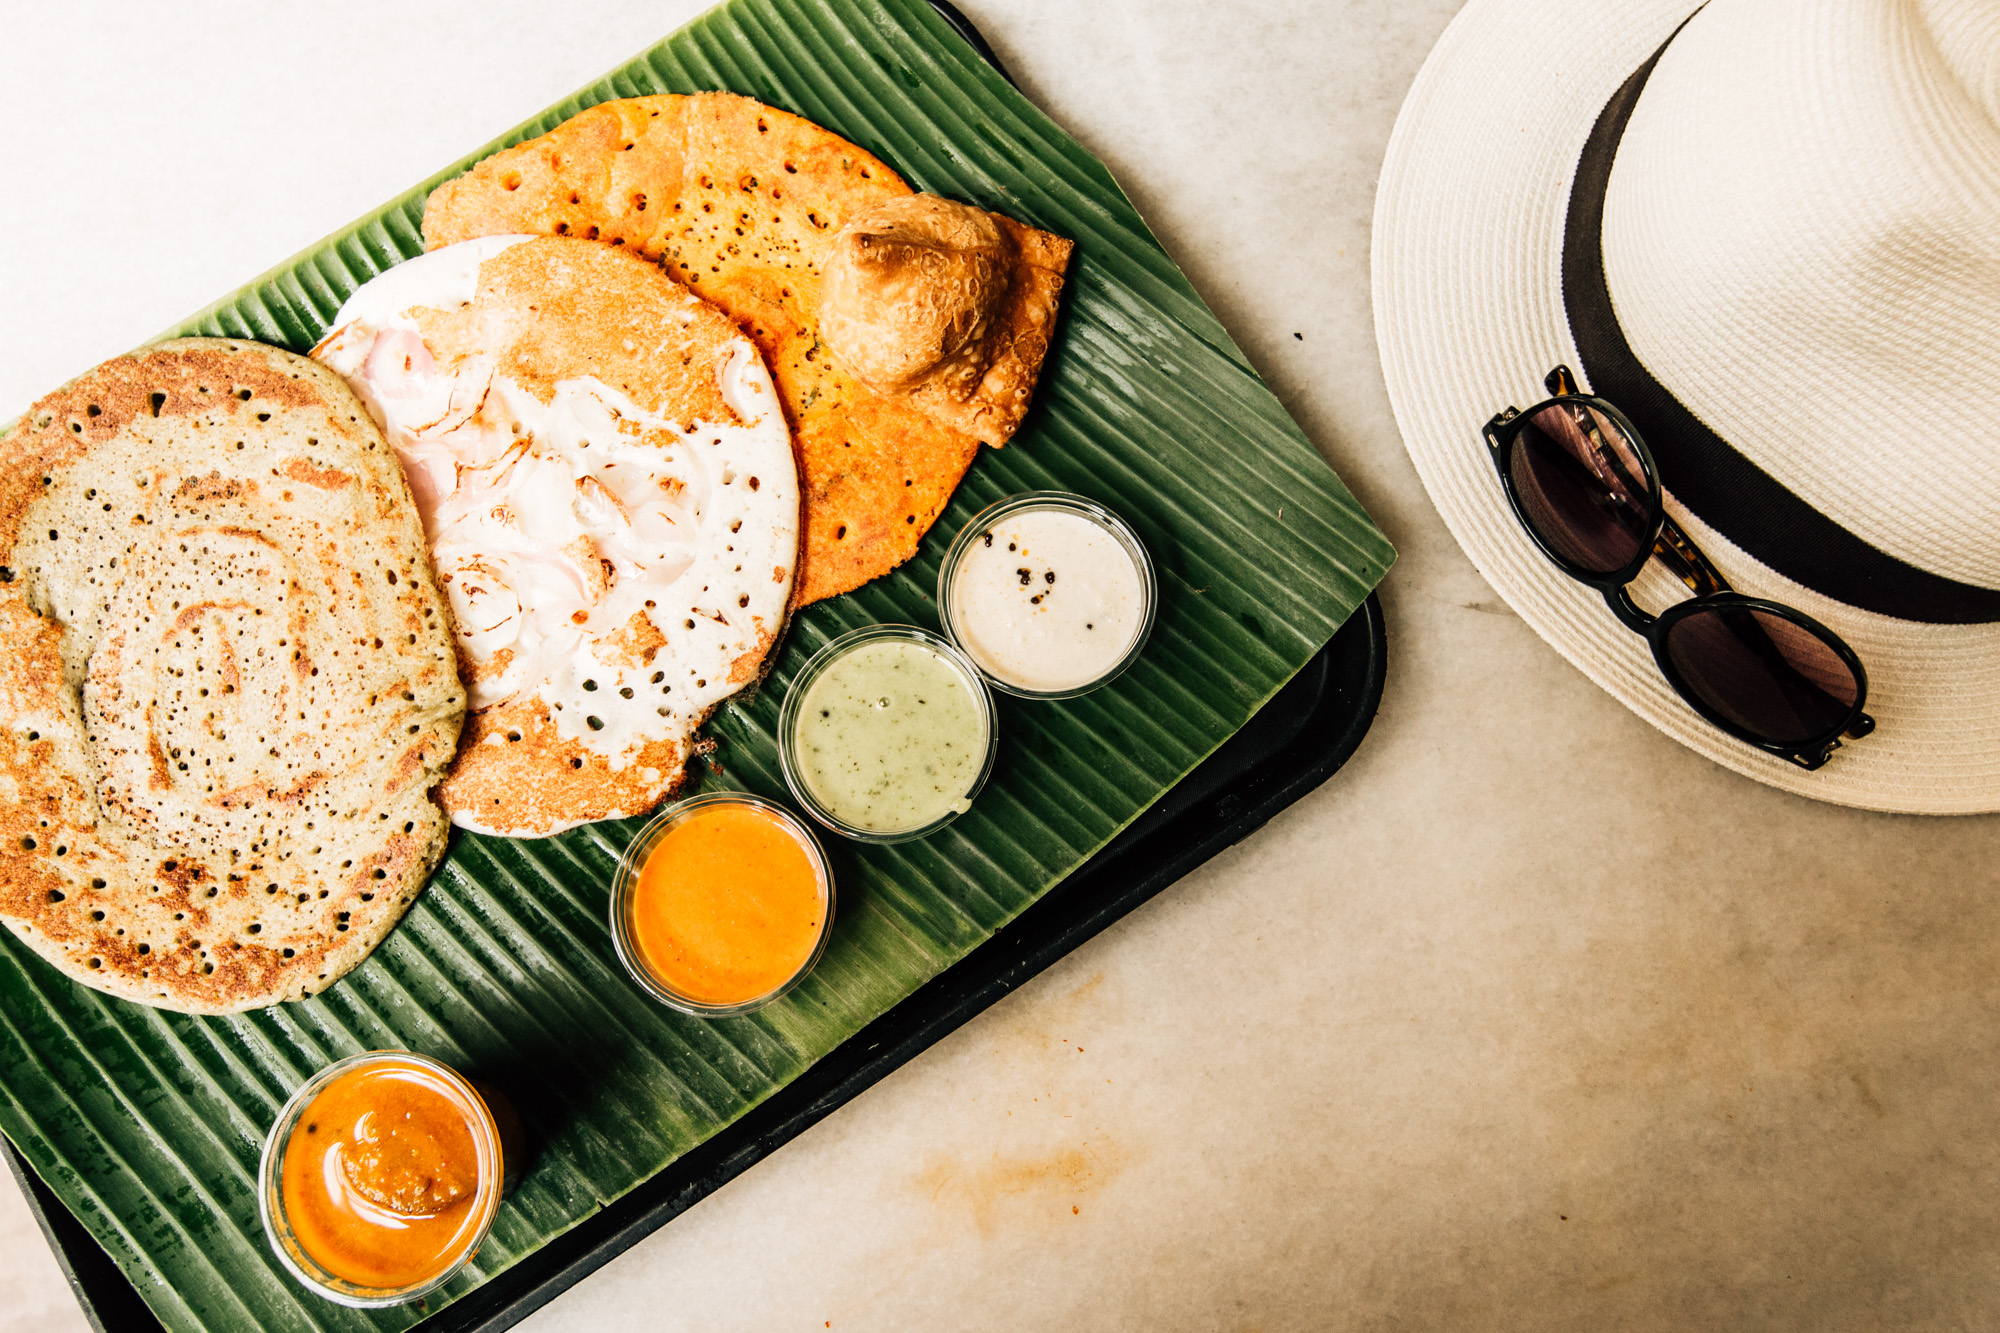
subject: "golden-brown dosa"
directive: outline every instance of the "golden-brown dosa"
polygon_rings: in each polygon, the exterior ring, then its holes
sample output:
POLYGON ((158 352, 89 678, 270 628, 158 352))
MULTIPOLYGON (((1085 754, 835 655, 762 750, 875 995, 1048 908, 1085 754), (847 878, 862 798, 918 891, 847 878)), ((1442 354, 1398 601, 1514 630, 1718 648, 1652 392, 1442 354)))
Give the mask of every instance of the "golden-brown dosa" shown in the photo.
POLYGON ((281 350, 236 340, 181 339, 112 360, 36 404, 0 445, 0 777, 0 920, 66 974, 110 994, 185 1013, 232 1012, 318 992, 360 961, 399 919, 445 846, 446 821, 428 794, 452 754, 465 707, 443 605, 414 505, 394 456, 360 402, 330 370, 281 350))

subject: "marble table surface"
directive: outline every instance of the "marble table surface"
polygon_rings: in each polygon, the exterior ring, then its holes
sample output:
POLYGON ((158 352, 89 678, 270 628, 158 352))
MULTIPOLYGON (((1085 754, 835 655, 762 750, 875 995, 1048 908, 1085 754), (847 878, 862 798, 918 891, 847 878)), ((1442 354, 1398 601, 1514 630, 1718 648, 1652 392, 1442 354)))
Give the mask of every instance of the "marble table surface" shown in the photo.
MULTIPOLYGON (((1279 396, 1401 549, 1383 593, 1393 656, 1380 718, 1353 762, 1261 832, 1188 877, 527 1321, 536 1333, 602 1328, 731 1329, 1964 1328, 2000 1323, 2000 818, 1894 818, 1823 806, 1753 785, 1672 744, 1588 683, 1501 604, 1443 529, 1398 441, 1373 345, 1367 247, 1376 173, 1399 103, 1456 0, 965 0, 1028 94, 1103 157, 1279 396)), ((9 11, 0 150, 0 411, 139 341, 604 70, 696 12, 699 0, 605 0, 586 8, 509 0, 354 0, 342 5, 77 1, 9 11)), ((0 1184, 0 1333, 84 1327, 12 1184, 0 1184)))

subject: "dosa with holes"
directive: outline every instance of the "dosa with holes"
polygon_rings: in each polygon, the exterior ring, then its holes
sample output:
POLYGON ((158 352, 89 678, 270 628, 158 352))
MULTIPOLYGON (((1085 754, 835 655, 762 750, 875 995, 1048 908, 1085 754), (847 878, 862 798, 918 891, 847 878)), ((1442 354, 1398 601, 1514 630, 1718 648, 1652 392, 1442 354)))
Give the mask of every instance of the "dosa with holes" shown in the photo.
POLYGON ((529 837, 647 811, 681 783, 694 732, 720 702, 757 677, 783 626, 799 553, 799 485, 789 437, 769 373, 755 347, 722 313, 639 257, 584 240, 551 237, 482 237, 419 256, 380 275, 351 296, 315 356, 349 377, 403 460, 450 603, 472 710, 458 757, 437 796, 458 825, 479 831, 529 837))
POLYGON ((793 603, 802 605, 858 587, 910 558, 984 442, 998 446, 1011 437, 1025 413, 1054 330, 1071 242, 997 215, 986 215, 1002 235, 1005 280, 978 321, 973 355, 953 358, 959 374, 922 383, 872 386, 830 351, 820 335, 820 276, 847 228, 912 192, 896 173, 867 151, 797 116, 730 93, 620 99, 586 110, 545 135, 496 154, 430 194, 423 226, 426 246, 437 247, 477 236, 519 232, 589 238, 651 258, 729 315, 757 344, 773 371, 796 442, 805 495, 804 543, 793 603))
POLYGON ((358 964, 396 923, 443 851, 448 826, 429 793, 452 755, 465 707, 444 606, 402 470, 364 407, 332 371, 281 350, 238 341, 185 338, 112 360, 36 404, 0 444, 0 744, 0 920, 65 973, 112 995, 187 1013, 228 1013, 316 993, 358 964))

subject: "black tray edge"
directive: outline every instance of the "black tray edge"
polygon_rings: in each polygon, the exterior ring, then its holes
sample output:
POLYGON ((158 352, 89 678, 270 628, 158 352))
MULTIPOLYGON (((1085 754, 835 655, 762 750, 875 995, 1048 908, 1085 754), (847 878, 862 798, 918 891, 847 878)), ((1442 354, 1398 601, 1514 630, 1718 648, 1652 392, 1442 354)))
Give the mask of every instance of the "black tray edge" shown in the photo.
POLYGON ((1018 82, 1004 66, 984 35, 951 0, 928 0, 932 6, 947 23, 997 72, 1011 84, 1018 86, 1018 82))
POLYGON ((114 1261, 22 1157, 10 1140, 0 1139, 6 1149, 5 1160, 52 1252, 62 1274, 94 1333, 122 1333, 126 1330, 157 1330, 162 1326, 114 1261))

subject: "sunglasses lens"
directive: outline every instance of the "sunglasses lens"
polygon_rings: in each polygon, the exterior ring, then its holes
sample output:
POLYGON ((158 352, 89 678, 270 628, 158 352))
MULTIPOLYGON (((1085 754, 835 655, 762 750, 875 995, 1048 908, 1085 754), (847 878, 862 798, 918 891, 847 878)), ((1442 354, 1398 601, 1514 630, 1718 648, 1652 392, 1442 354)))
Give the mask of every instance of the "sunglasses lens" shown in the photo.
POLYGON ((1656 509, 1639 453, 1615 421, 1592 407, 1572 402, 1557 402, 1537 410, 1521 422, 1509 460, 1511 478, 1524 518, 1544 544, 1578 568, 1593 574, 1608 574, 1627 568, 1648 546, 1656 509))
POLYGON ((1775 614, 1742 607, 1720 607, 1689 614, 1668 628, 1666 651, 1685 685, 1708 706, 1746 732, 1779 744, 1799 745, 1829 735, 1850 716, 1861 694, 1861 684, 1850 667, 1821 634, 1775 614))

